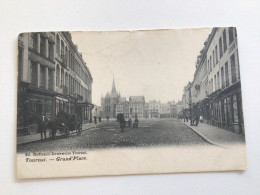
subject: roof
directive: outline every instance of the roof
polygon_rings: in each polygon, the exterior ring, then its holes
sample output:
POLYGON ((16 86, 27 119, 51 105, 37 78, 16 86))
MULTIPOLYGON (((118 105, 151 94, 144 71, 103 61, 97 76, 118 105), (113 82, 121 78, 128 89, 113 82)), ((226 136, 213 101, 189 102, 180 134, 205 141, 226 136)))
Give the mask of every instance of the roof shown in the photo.
POLYGON ((119 100, 120 103, 126 102, 126 98, 124 97, 120 97, 119 100))
POLYGON ((145 102, 145 100, 144 96, 130 96, 129 99, 129 101, 144 102, 145 102))

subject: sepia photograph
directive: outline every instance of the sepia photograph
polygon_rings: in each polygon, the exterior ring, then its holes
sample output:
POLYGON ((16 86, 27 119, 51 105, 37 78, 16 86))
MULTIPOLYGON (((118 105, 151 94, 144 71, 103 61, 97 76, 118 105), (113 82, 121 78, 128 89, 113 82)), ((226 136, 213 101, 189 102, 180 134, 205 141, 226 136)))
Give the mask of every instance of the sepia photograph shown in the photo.
POLYGON ((57 177, 112 175, 215 171, 247 170, 245 138, 237 31, 235 27, 215 27, 209 28, 121 31, 81 31, 35 32, 21 33, 18 38, 17 123, 17 175, 19 179, 57 177))

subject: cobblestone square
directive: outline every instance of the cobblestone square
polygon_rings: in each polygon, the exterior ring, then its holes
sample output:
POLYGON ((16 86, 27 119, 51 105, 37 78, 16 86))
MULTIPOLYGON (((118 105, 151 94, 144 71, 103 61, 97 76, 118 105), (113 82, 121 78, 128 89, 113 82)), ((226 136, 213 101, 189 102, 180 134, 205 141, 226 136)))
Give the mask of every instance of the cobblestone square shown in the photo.
POLYGON ((209 145, 209 143, 180 121, 176 119, 144 119, 139 122, 140 127, 136 128, 130 127, 126 124, 126 128, 122 132, 118 122, 114 121, 102 121, 102 123, 98 123, 96 127, 86 130, 82 132, 81 137, 73 134, 68 137, 60 137, 54 140, 49 139, 44 141, 39 141, 27 144, 19 145, 17 149, 18 152, 48 151, 65 150, 79 150, 101 148, 128 147, 141 147, 158 146, 167 145, 184 146, 205 145, 209 145))

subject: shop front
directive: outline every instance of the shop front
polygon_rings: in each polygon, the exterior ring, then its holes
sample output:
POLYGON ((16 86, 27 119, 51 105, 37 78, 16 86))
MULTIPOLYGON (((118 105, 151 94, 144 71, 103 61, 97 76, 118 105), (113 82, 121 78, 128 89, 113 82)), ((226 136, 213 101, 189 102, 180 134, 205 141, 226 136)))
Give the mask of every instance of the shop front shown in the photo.
POLYGON ((57 96, 55 99, 55 104, 56 104, 55 109, 55 113, 56 117, 57 115, 60 111, 64 111, 66 113, 70 114, 70 104, 69 100, 63 97, 61 97, 57 96))
POLYGON ((222 93, 220 103, 221 101, 221 106, 222 122, 223 128, 230 130, 237 133, 244 134, 244 124, 243 117, 242 100, 241 93, 240 82, 223 91, 222 93))
POLYGON ((54 103, 55 105, 55 97, 54 99, 55 94, 54 92, 38 89, 32 87, 28 84, 24 84, 19 87, 18 94, 17 125, 17 130, 18 135, 38 133, 38 125, 45 117, 50 118, 52 117, 54 113, 53 108, 54 103))
POLYGON ((77 113, 75 113, 78 118, 78 119, 82 121, 82 123, 87 123, 91 121, 92 115, 92 110, 94 107, 94 105, 90 103, 86 102, 81 102, 83 103, 76 103, 75 106, 75 112, 77 113))
POLYGON ((208 98, 208 103, 206 103, 205 121, 209 124, 221 128, 237 133, 244 134, 244 125, 243 116, 242 103, 241 92, 240 83, 236 83, 228 88, 213 94, 208 98))

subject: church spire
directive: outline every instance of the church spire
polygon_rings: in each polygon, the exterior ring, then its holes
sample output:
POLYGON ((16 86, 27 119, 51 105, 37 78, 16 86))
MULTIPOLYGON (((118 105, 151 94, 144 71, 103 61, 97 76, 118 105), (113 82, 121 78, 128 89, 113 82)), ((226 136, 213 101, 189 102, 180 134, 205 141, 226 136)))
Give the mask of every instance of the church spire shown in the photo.
POLYGON ((113 81, 112 88, 111 92, 116 92, 116 88, 114 80, 114 78, 113 76, 113 81))

